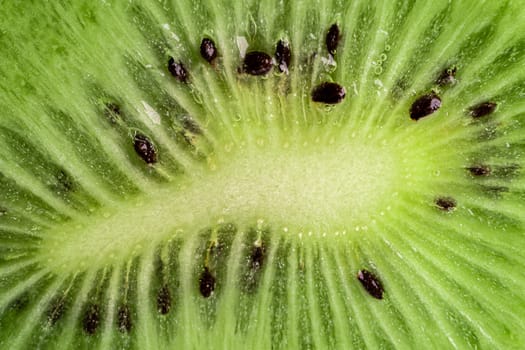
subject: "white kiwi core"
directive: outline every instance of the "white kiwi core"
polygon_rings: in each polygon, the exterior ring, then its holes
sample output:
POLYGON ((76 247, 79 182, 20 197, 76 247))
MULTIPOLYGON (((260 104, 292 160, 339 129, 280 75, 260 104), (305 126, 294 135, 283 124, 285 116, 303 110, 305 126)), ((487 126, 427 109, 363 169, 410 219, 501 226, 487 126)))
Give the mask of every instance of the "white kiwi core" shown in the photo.
POLYGON ((315 142, 290 145, 284 144, 277 148, 275 144, 262 142, 258 145, 241 147, 230 152, 222 161, 212 162, 209 169, 189 178, 158 189, 149 194, 124 203, 117 204, 79 222, 69 222, 54 230, 45 243, 49 246, 41 251, 50 265, 61 269, 82 268, 94 264, 105 264, 118 257, 140 251, 143 246, 177 234, 194 234, 198 230, 222 221, 231 221, 237 224, 252 224, 262 221, 271 222, 273 226, 294 234, 310 233, 325 234, 366 224, 386 208, 390 199, 395 195, 396 182, 400 174, 394 157, 387 148, 368 145, 355 139, 341 143, 323 144, 315 142))

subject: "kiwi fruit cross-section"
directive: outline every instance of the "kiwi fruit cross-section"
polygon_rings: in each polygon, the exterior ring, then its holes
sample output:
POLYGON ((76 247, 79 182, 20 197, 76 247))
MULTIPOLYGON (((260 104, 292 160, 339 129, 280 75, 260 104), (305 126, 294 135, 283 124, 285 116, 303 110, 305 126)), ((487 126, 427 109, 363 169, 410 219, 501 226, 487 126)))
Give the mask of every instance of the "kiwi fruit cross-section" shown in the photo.
POLYGON ((0 11, 0 349, 525 349, 525 9, 522 1, 313 1, 221 1, 199 0, 79 1, 6 1, 0 11))

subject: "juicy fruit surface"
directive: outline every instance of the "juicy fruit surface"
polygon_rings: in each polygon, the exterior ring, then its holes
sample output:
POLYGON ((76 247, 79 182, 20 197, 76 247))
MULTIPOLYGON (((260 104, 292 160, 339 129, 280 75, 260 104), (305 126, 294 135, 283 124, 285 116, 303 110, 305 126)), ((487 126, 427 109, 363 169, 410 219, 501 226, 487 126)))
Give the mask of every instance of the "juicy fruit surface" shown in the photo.
POLYGON ((10 349, 175 349, 292 349, 525 348, 525 181, 523 172, 525 149, 525 13, 519 1, 481 2, 257 1, 232 2, 184 1, 134 2, 76 1, 72 4, 11 2, 0 10, 0 348, 10 349), (345 89, 334 97, 334 105, 312 101, 312 92, 330 82, 345 89), (202 39, 212 39, 217 56, 209 60, 201 55, 202 39), (289 61, 273 57, 280 42, 290 49, 289 61), (264 60, 244 60, 252 52, 265 53, 264 60), (337 41, 329 32, 337 22, 337 41))

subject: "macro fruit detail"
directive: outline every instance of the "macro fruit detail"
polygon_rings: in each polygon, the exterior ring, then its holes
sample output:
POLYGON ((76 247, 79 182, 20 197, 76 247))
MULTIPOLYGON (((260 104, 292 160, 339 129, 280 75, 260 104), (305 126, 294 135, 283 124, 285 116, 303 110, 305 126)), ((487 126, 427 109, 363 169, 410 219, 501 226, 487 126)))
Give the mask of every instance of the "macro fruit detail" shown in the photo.
POLYGON ((525 50, 525 9, 520 1, 319 1, 315 0, 253 1, 8 1, 0 10, 0 349, 525 349, 525 50))

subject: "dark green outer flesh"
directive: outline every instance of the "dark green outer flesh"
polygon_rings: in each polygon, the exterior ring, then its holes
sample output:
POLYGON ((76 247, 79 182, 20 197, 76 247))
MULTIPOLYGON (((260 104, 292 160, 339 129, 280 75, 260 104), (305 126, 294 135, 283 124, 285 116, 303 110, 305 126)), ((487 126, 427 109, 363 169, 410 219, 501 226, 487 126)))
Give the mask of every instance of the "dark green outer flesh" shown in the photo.
POLYGON ((0 349, 525 349, 525 157, 525 11, 520 1, 430 3, 426 2, 312 1, 217 2, 198 1, 118 2, 9 2, 0 8, 0 349), (239 41, 245 38, 249 49, 273 54, 278 40, 288 40, 293 53, 289 73, 255 77, 240 73, 239 41), (322 81, 335 81, 346 88, 345 101, 329 108, 311 102, 310 91, 322 81), (443 101, 440 110, 418 121, 411 120, 408 111, 418 97, 434 91, 443 101), (147 135, 155 146, 159 162, 149 166, 134 151, 133 138, 138 133, 147 135), (378 275, 385 290, 382 300, 371 297, 356 278, 362 268, 378 275), (326 31, 336 22, 343 33, 332 65, 325 46, 326 31), (198 54, 202 37, 213 38, 220 53, 212 66, 198 54), (184 63, 190 75, 187 85, 171 76, 166 66, 170 56, 184 63), (216 279, 215 291, 206 299, 199 290, 199 279, 206 265, 216 279), (470 107, 486 101, 498 103, 495 113, 476 119, 469 114, 470 107), (456 85, 439 87, 435 79, 449 67, 456 67, 456 85), (455 198, 456 210, 444 211, 435 202, 438 197, 455 198), (98 310, 92 335, 85 323, 95 304, 98 310), (476 176, 468 169, 486 164, 492 171, 486 176, 476 176), (261 267, 254 268, 254 248, 265 247, 261 267), (187 126, 189 115, 201 131, 187 126), (119 113, 109 111, 108 104, 119 105, 119 113))

